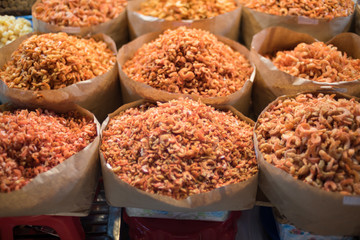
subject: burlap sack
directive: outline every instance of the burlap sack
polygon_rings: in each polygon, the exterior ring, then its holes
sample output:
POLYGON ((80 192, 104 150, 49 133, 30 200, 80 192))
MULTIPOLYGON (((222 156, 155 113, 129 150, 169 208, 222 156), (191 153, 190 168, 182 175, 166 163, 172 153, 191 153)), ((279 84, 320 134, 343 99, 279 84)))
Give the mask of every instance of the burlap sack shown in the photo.
POLYGON ((239 7, 232 11, 227 13, 216 16, 212 18, 200 20, 169 21, 150 16, 146 16, 137 12, 140 10, 140 4, 146 0, 134 0, 128 2, 127 14, 128 18, 129 26, 130 38, 133 39, 150 32, 158 32, 163 31, 167 29, 172 29, 176 28, 180 26, 185 26, 193 28, 197 28, 206 30, 214 34, 224 36, 233 40, 237 41, 239 37, 240 28, 241 10, 241 5, 236 1, 239 7))
POLYGON ((126 9, 115 18, 106 22, 97 25, 86 27, 69 27, 59 26, 52 24, 50 24, 38 19, 34 15, 35 10, 34 5, 41 0, 37 0, 32 8, 32 18, 34 31, 46 33, 65 32, 71 34, 85 37, 93 35, 100 33, 107 35, 113 39, 116 45, 117 50, 124 44, 128 42, 128 25, 126 13, 126 9))
MULTIPOLYGON (((290 95, 305 91, 330 90, 344 93, 355 96, 360 96, 360 79, 355 81, 347 82, 326 83, 313 81, 303 78, 295 77, 280 70, 274 65, 270 59, 264 57, 264 55, 273 53, 280 50, 287 50, 292 49, 301 42, 309 44, 317 40, 307 34, 295 32, 285 28, 279 27, 265 29, 254 36, 251 46, 250 60, 256 65, 258 72, 254 83, 253 92, 253 103, 255 115, 258 115, 270 102, 283 95, 290 95)), ((360 37, 353 33, 341 33, 325 44, 331 44, 337 47, 339 51, 346 52, 348 56, 355 58, 360 58, 360 37)))
MULTIPOLYGON (((94 115, 88 111, 72 104, 66 106, 56 107, 49 105, 45 108, 58 112, 66 112, 72 110, 78 111, 84 115, 93 118, 97 126, 97 136, 92 143, 60 164, 46 172, 40 174, 26 185, 20 189, 9 193, 0 193, 0 217, 20 216, 41 215, 85 216, 89 214, 98 181, 99 172, 98 155, 98 147, 100 139, 100 125, 94 115)), ((0 105, 0 111, 15 109, 20 108, 11 104, 0 105)), ((21 108, 33 109, 39 107, 32 104, 22 104, 21 108)))
MULTIPOLYGON (((250 209, 254 206, 257 188, 257 174, 252 177, 247 181, 234 184, 215 189, 209 192, 193 195, 185 199, 179 200, 170 197, 157 194, 151 194, 136 188, 121 180, 118 176, 114 174, 111 168, 106 162, 101 151, 100 152, 101 166, 106 198, 109 205, 117 207, 130 207, 177 212, 212 211, 243 210, 250 209)), ((124 111, 130 108, 136 107, 146 102, 146 100, 140 100, 122 106, 109 116, 102 124, 101 133, 105 130, 111 118, 124 111)), ((233 108, 229 106, 222 108, 230 110, 241 119, 253 125, 253 120, 247 118, 233 108)))
MULTIPOLYGON (((338 17, 331 20, 315 19, 310 18, 301 16, 281 16, 273 15, 256 11, 246 7, 243 7, 242 17, 241 22, 241 35, 246 46, 250 47, 253 36, 262 30, 267 28, 276 26, 285 27, 294 31, 306 33, 321 41, 327 41, 338 34, 344 32, 346 32, 350 29, 354 14, 346 17, 338 17)), ((354 0, 355 5, 356 0, 354 0)))
MULTIPOLYGON (((238 91, 230 95, 223 97, 213 97, 207 98, 196 95, 189 95, 173 93, 153 88, 146 84, 134 80, 130 78, 123 72, 122 68, 126 61, 130 59, 134 54, 142 45, 155 39, 159 36, 160 33, 150 33, 140 37, 125 45, 119 50, 117 58, 121 85, 121 89, 124 103, 128 103, 139 99, 144 98, 156 101, 166 101, 181 97, 188 97, 196 100, 198 99, 207 104, 215 106, 230 105, 234 107, 245 115, 249 114, 251 103, 251 96, 252 86, 255 76, 255 65, 254 70, 249 80, 247 80, 243 87, 238 91)), ((239 52, 249 59, 249 51, 242 45, 234 41, 221 36, 217 36, 218 39, 224 43, 232 47, 234 50, 239 52)))
MULTIPOLYGON (((339 193, 329 192, 319 189, 304 182, 296 179, 286 172, 267 162, 259 149, 256 131, 254 135, 255 148, 260 169, 259 174, 259 185, 262 190, 270 201, 272 205, 278 209, 280 213, 284 215, 289 221, 297 227, 305 231, 320 235, 336 235, 340 236, 351 235, 355 236, 360 234, 360 196, 345 196, 339 193)), ((278 98, 267 106, 260 115, 260 117, 272 106, 280 99, 291 98, 295 96, 283 96, 278 98)), ((348 95, 336 94, 342 97, 351 98, 348 95)), ((258 122, 254 125, 256 130, 258 122)))
MULTIPOLYGON (((66 105, 73 102, 85 108, 95 114, 95 115, 101 123, 107 116, 107 114, 113 111, 121 105, 121 94, 120 85, 118 80, 118 76, 117 63, 106 73, 91 79, 73 84, 61 89, 53 90, 33 91, 10 88, 2 81, 0 81, 0 100, 2 103, 11 102, 19 104, 22 103, 32 103, 39 106, 44 104, 56 106, 66 105)), ((0 49, 0 69, 11 58, 11 54, 15 51, 22 41, 37 33, 31 33, 16 40, 0 49)), ((103 34, 99 34, 92 36, 94 39, 104 41, 116 56, 116 49, 115 44, 111 38, 103 34)))

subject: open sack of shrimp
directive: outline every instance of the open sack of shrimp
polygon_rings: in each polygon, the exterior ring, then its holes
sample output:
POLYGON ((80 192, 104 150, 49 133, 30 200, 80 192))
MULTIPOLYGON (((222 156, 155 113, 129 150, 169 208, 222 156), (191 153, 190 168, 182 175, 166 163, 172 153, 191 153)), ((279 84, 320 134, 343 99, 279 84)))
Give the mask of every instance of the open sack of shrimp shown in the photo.
POLYGON ((65 33, 48 33, 46 34, 29 34, 0 49, 0 98, 1 102, 27 103, 52 105, 65 105, 73 102, 90 111, 102 122, 107 116, 121 105, 121 94, 116 61, 116 48, 112 39, 106 35, 98 34, 88 38, 83 38, 69 35, 65 33))
POLYGON ((129 24, 129 30, 131 39, 135 38, 150 32, 160 32, 169 29, 173 29, 180 26, 184 26, 206 30, 214 34, 224 36, 233 40, 237 41, 239 37, 241 13, 241 6, 237 0, 214 0, 210 1, 206 0, 172 0, 168 1, 154 0, 136 0, 128 2, 128 7, 127 12, 129 24))
POLYGON ((249 209, 254 206, 257 189, 257 165, 253 142, 253 121, 245 117, 231 106, 218 109, 187 98, 182 98, 164 102, 150 102, 146 100, 141 100, 124 105, 108 117, 102 125, 101 136, 100 157, 106 197, 108 203, 113 206, 122 207, 130 207, 177 212, 240 210, 249 209))
POLYGON ((39 215, 60 215, 85 216, 89 213, 97 185, 99 172, 98 157, 99 133, 100 125, 92 113, 76 105, 68 105, 55 108, 50 105, 46 106, 5 104, 0 106, 0 130, 0 217, 39 215))
POLYGON ((204 30, 180 27, 173 30, 166 30, 163 34, 155 33, 146 34, 123 46, 118 53, 118 62, 123 100, 127 103, 139 99, 144 98, 156 101, 166 101, 183 96, 195 99, 201 99, 204 103, 214 105, 231 105, 241 112, 247 115, 250 109, 252 84, 255 77, 255 67, 248 60, 249 52, 245 47, 236 42, 221 36, 216 36, 204 30))
POLYGON ((310 34, 312 36, 321 41, 327 41, 338 34, 343 32, 347 32, 350 28, 354 17, 356 0, 324 1, 303 0, 299 1, 279 0, 281 1, 247 0, 239 0, 243 6, 241 24, 241 34, 246 46, 250 47, 251 42, 254 35, 264 29, 277 26, 285 27, 294 31, 310 34))
POLYGON ((299 33, 280 27, 274 27, 262 31, 254 36, 251 48, 251 60, 256 66, 258 70, 254 84, 253 91, 254 112, 257 116, 270 102, 283 95, 292 95, 300 92, 309 91, 316 91, 321 89, 345 93, 354 96, 360 96, 360 36, 353 33, 343 33, 338 35, 326 43, 318 41, 307 34, 299 33))
POLYGON ((360 99, 338 93, 317 93, 304 93, 293 96, 284 96, 278 98, 263 111, 256 122, 254 142, 260 168, 259 181, 259 186, 271 202, 292 224, 301 229, 315 234, 340 236, 351 235, 358 236, 360 231, 360 99))
POLYGON ((128 25, 126 12, 127 0, 114 0, 110 1, 106 0, 87 1, 77 0, 64 0, 60 1, 54 0, 37 0, 32 7, 32 18, 34 30, 39 32, 48 33, 64 32, 84 37, 94 35, 100 33, 106 34, 112 38, 116 44, 117 49, 128 42, 128 25))

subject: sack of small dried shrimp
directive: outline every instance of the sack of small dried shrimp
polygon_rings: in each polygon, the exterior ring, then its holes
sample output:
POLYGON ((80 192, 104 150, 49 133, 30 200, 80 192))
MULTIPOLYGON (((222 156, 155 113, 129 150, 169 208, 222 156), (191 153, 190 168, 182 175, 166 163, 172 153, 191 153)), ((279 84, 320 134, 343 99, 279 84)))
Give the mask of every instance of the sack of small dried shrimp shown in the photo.
POLYGON ((296 31, 308 34, 321 41, 328 41, 333 37, 340 33, 349 31, 354 17, 356 0, 324 1, 311 1, 307 0, 293 1, 285 0, 275 1, 253 0, 240 0, 240 3, 243 4, 241 35, 247 47, 250 47, 253 36, 264 29, 277 26, 284 27, 296 31))
POLYGON ((114 0, 110 1, 106 0, 87 1, 79 0, 64 0, 60 1, 56 0, 37 0, 32 7, 32 11, 34 31, 46 33, 65 32, 69 34, 78 35, 83 37, 100 33, 106 34, 112 38, 116 44, 117 49, 128 42, 128 26, 126 12, 127 0, 114 0))
POLYGON ((1 110, 0 115, 0 210, 0 217, 40 215, 60 215, 85 216, 89 214, 96 188, 99 174, 98 155, 99 135, 100 125, 92 113, 76 105, 65 105, 55 108, 51 105, 40 107, 32 104, 22 105, 5 104, 0 106, 1 110))
POLYGON ((212 1, 200 0, 171 0, 167 1, 155 0, 136 0, 132 1, 129 1, 127 10, 129 25, 129 30, 131 39, 135 38, 150 32, 160 32, 169 29, 173 29, 180 26, 184 26, 206 30, 214 34, 224 36, 233 40, 237 41, 239 37, 241 13, 241 6, 237 0, 216 0, 212 1))
POLYGON ((121 105, 121 94, 116 61, 116 48, 112 39, 106 35, 98 34, 88 38, 77 37, 63 33, 54 33, 40 34, 36 33, 27 35, 20 38, 0 49, 0 94, 1 102, 28 103, 54 105, 65 105, 73 102, 91 111, 101 123, 107 116, 121 105))
POLYGON ((300 229, 319 235, 356 236, 360 234, 360 104, 359 99, 346 95, 321 92, 315 93, 302 93, 295 96, 286 96, 280 97, 267 106, 260 115, 255 126, 255 147, 260 168, 259 185, 272 204, 293 224, 300 229))
POLYGON ((360 47, 360 36, 353 33, 341 33, 326 43, 318 41, 309 35, 292 31, 281 27, 274 27, 262 31, 254 36, 251 49, 250 59, 257 67, 258 73, 254 82, 253 95, 253 103, 255 115, 258 115, 270 102, 283 95, 292 95, 300 92, 309 91, 326 90, 345 93, 354 96, 360 97, 360 47))
POLYGON ((217 109, 194 100, 181 98, 165 102, 150 102, 146 100, 141 100, 124 105, 109 116, 102 125, 100 155, 106 198, 110 205, 120 207, 130 207, 177 212, 244 210, 254 207, 257 188, 257 165, 253 142, 253 121, 247 118, 230 106, 221 109, 217 109))
POLYGON ((255 67, 248 60, 249 52, 245 47, 236 42, 221 36, 216 36, 204 30, 182 27, 172 30, 166 30, 163 34, 155 33, 146 34, 123 46, 119 51, 118 56, 119 72, 124 103, 130 102, 142 98, 150 99, 156 101, 166 101, 183 96, 195 99, 201 99, 204 103, 214 105, 231 105, 247 116, 251 103, 251 92, 253 80, 255 76, 255 67))

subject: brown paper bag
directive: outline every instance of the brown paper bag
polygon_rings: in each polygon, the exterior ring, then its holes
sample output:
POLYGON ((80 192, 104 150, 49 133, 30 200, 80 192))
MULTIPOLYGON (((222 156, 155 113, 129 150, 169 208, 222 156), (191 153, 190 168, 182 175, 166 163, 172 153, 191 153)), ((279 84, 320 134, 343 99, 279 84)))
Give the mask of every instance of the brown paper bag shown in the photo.
MULTIPOLYGON (((254 112, 256 116, 272 101, 278 96, 295 94, 301 92, 307 91, 328 90, 345 93, 354 96, 360 96, 360 79, 349 82, 326 83, 309 80, 303 78, 295 77, 278 69, 270 60, 264 57, 265 54, 269 54, 281 50, 287 50, 292 49, 301 42, 310 43, 317 41, 309 35, 292 31, 281 27, 272 27, 264 30, 255 35, 251 47, 250 59, 256 66, 258 70, 254 84, 253 93, 253 100, 254 112)), ((339 51, 345 52, 353 58, 360 58, 360 36, 353 33, 341 33, 325 44, 332 44, 337 47, 339 51)))
MULTIPOLYGON (((247 181, 218 188, 206 193, 197 194, 181 200, 177 200, 170 197, 157 194, 151 194, 136 188, 121 180, 118 176, 114 174, 111 168, 106 162, 101 151, 100 152, 101 166, 106 198, 109 205, 119 207, 132 207, 156 210, 189 212, 198 211, 210 211, 239 210, 250 209, 254 206, 257 188, 257 174, 252 177, 247 181)), ((147 101, 145 100, 140 100, 122 106, 109 116, 103 123, 101 129, 101 133, 105 130, 111 118, 123 111, 130 108, 139 106, 147 101)), ((231 111, 241 119, 251 124, 255 123, 230 106, 222 108, 231 111)))
MULTIPOLYGON (((26 185, 20 189, 9 193, 0 193, 0 217, 20 216, 41 215, 85 216, 89 214, 96 188, 99 174, 98 153, 98 147, 100 139, 100 125, 96 118, 88 111, 80 107, 73 104, 68 104, 70 105, 59 108, 49 105, 44 107, 57 112, 66 112, 71 110, 75 110, 86 116, 93 118, 97 126, 97 136, 92 143, 60 164, 46 172, 40 174, 26 185)), ((32 104, 22 104, 20 107, 8 104, 0 105, 0 111, 22 108, 28 108, 33 109, 39 107, 32 104)))
POLYGON ((247 47, 250 47, 252 39, 254 35, 262 30, 267 28, 276 26, 285 27, 294 31, 306 33, 321 41, 328 41, 333 37, 340 33, 349 31, 354 15, 355 14, 345 17, 338 17, 331 20, 315 19, 310 18, 301 16, 278 16, 260 12, 243 6, 243 10, 241 22, 241 35, 243 38, 244 42, 247 47))
MULTIPOLYGON (((196 95, 189 95, 176 93, 172 93, 165 91, 156 89, 144 83, 138 82, 131 79, 123 72, 122 67, 134 54, 142 45, 155 39, 159 36, 160 33, 150 33, 140 37, 125 45, 119 50, 117 58, 120 78, 121 89, 124 103, 128 103, 143 98, 155 101, 169 101, 169 100, 181 97, 188 97, 197 100, 199 99, 206 104, 215 106, 230 105, 234 107, 239 111, 246 115, 248 115, 251 103, 251 96, 252 86, 255 76, 255 67, 253 64, 254 70, 249 80, 247 80, 243 87, 238 91, 230 95, 223 97, 213 97, 207 98, 196 95)), ((232 47, 234 50, 239 52, 249 59, 249 51, 242 45, 234 41, 221 36, 217 36, 218 39, 224 43, 232 47)))
MULTIPOLYGON (((255 148, 260 169, 259 176, 259 186, 273 205, 293 224, 297 227, 309 232, 320 235, 360 235, 360 196, 346 196, 333 192, 328 192, 310 185, 302 181, 294 179, 290 174, 280 169, 265 161, 263 155, 259 149, 256 132, 254 138, 255 148)), ((284 96, 278 98, 267 106, 261 114, 262 114, 280 99, 293 98, 293 96, 284 96)), ((350 96, 341 94, 337 94, 338 96, 350 98, 350 96)))
POLYGON ((132 40, 138 37, 147 33, 154 32, 159 32, 163 31, 167 29, 172 29, 176 28, 180 26, 184 26, 206 30, 214 34, 224 36, 233 40, 237 41, 239 36, 240 27, 241 11, 241 6, 237 0, 236 2, 239 7, 232 11, 227 13, 216 16, 212 18, 200 20, 191 20, 173 21, 169 21, 150 16, 146 16, 137 12, 140 8, 140 4, 146 0, 134 0, 128 2, 127 14, 129 23, 129 27, 130 37, 132 40))
MULTIPOLYGON (((118 80, 117 63, 106 73, 89 80, 79 82, 60 89, 50 90, 34 91, 10 88, 2 81, 0 81, 0 100, 2 103, 11 102, 19 104, 20 103, 33 103, 39 106, 49 103, 53 105, 59 106, 74 102, 94 113, 101 123, 107 116, 107 114, 113 111, 121 105, 121 96, 120 85, 118 80)), ((32 33, 18 39, 6 46, 0 49, 0 69, 11 58, 11 54, 15 51, 22 41, 37 33, 32 33)), ((91 37, 97 40, 101 40, 107 43, 108 47, 116 54, 116 48, 112 39, 104 34, 98 34, 91 37)))
MULTIPOLYGON (((116 44, 117 50, 124 44, 128 42, 128 25, 126 13, 126 7, 122 13, 121 13, 115 18, 106 22, 97 25, 86 27, 71 27, 59 26, 52 24, 48 23, 38 19, 32 14, 33 27, 34 31, 46 33, 66 32, 66 33, 85 37, 101 33, 105 34, 112 38, 116 44)), ((37 0, 35 4, 33 5, 32 9, 32 13, 35 13, 34 5, 41 0, 37 0)))
POLYGON ((359 36, 360 34, 360 7, 359 2, 356 6, 355 15, 355 31, 359 36))

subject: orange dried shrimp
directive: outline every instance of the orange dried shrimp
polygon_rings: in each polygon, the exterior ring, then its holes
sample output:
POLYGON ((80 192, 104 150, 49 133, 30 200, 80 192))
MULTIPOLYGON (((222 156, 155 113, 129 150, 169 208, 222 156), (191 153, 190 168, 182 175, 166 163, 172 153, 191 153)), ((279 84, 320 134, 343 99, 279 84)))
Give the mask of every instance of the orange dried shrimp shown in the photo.
POLYGON ((290 174, 296 179, 327 191, 338 192, 345 195, 360 195, 360 103, 352 99, 348 100, 343 98, 336 99, 335 95, 321 94, 316 95, 308 94, 300 94, 294 98, 279 100, 260 116, 255 130, 257 137, 259 149, 265 160, 290 174))
POLYGON ((115 174, 124 181, 135 187, 151 193, 166 195, 178 199, 183 199, 191 195, 206 192, 224 186, 248 180, 257 172, 257 166, 252 138, 253 128, 249 123, 241 120, 231 112, 219 111, 202 103, 187 99, 179 99, 164 103, 150 104, 144 104, 136 108, 131 108, 112 118, 103 134, 101 149, 103 155, 108 164, 110 164, 115 174))
POLYGON ((127 4, 127 0, 98 0, 94 1, 88 0, 42 0, 35 3, 33 8, 34 10, 33 14, 36 18, 45 22, 59 26, 84 27, 96 25, 100 24, 115 18, 122 12, 125 10, 127 4))
POLYGON ((28 183, 39 174, 47 171, 61 163, 84 148, 93 141, 96 136, 96 126, 93 120, 87 119, 74 112, 63 114, 59 114, 46 110, 38 109, 34 111, 22 110, 0 112, 0 192, 10 192, 21 188, 28 183))
POLYGON ((272 60, 275 66, 281 70, 291 75, 319 82, 329 82, 352 81, 360 79, 360 59, 353 59, 345 53, 338 51, 336 47, 330 44, 328 45, 322 42, 315 42, 311 44, 300 43, 292 51, 278 51, 272 60))
POLYGON ((200 95, 206 97, 217 97, 229 95, 241 89, 245 82, 250 78, 253 68, 248 60, 241 54, 231 49, 231 47, 221 42, 212 34, 203 30, 193 29, 189 29, 185 27, 181 27, 174 30, 167 30, 155 40, 142 46, 131 59, 126 62, 123 67, 123 71, 131 78, 136 81, 142 82, 158 89, 174 93, 193 94, 200 95))
POLYGON ((269 0, 240 0, 240 3, 247 7, 257 11, 275 15, 285 16, 289 15, 294 16, 303 16, 316 19, 323 19, 330 20, 337 17, 345 17, 353 14, 355 3, 351 0, 340 0, 336 1, 332 0, 319 1, 315 0, 269 0))
POLYGON ((11 55, 11 59, 5 64, 0 72, 0 79, 6 83, 9 88, 16 88, 28 90, 45 90, 62 88, 78 82, 94 78, 105 73, 115 65, 116 58, 113 52, 107 47, 106 43, 101 41, 97 42, 93 39, 84 39, 62 33, 47 33, 49 34, 34 35, 22 42, 16 51, 11 55))
POLYGON ((147 0, 142 2, 140 6, 140 10, 138 12, 144 15, 151 16, 163 19, 170 21, 189 20, 195 20, 211 18, 224 13, 232 11, 237 8, 236 1, 232 0, 170 0, 166 1, 160 0, 147 0))

